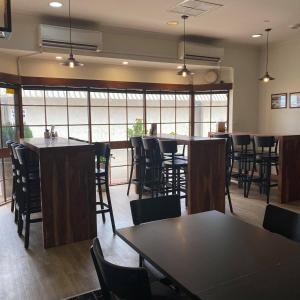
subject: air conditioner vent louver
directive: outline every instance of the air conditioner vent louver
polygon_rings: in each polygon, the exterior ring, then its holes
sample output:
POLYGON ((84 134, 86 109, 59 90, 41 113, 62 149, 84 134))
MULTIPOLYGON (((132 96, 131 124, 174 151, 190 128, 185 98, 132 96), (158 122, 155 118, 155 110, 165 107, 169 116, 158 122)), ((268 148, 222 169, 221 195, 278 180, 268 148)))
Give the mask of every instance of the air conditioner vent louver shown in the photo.
MULTIPOLYGON (((186 42, 185 49, 185 58, 190 60, 206 62, 211 63, 217 63, 223 60, 224 56, 224 50, 225 49, 193 42, 186 42)), ((184 46, 183 41, 179 43, 178 48, 178 58, 182 60, 184 56, 184 46)))
POLYGON ((88 51, 97 52, 101 51, 103 47, 102 42, 102 33, 98 31, 94 31, 78 29, 72 28, 72 44, 70 44, 69 35, 69 28, 65 27, 61 27, 41 24, 40 29, 39 46, 43 48, 49 48, 68 49, 72 48, 76 50, 88 51))

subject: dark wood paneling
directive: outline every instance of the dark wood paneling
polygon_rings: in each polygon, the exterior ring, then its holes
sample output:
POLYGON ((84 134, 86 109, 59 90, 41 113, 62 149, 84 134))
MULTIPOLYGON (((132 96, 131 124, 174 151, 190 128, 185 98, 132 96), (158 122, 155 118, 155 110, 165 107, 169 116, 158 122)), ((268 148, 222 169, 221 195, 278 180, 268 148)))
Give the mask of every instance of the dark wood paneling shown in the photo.
POLYGON ((209 84, 193 85, 193 89, 195 92, 199 91, 216 90, 223 90, 221 91, 227 90, 231 90, 233 88, 233 84, 231 83, 221 83, 217 84, 209 84))
POLYGON ((217 210, 221 212, 225 212, 225 144, 224 140, 216 140, 213 139, 209 140, 190 141, 189 145, 188 158, 188 211, 190 214, 212 210, 217 210))
POLYGON ((300 135, 296 135, 294 136, 283 136, 279 137, 279 171, 278 182, 280 202, 283 203, 295 201, 300 200, 300 186, 299 182, 300 174, 300 135))
POLYGON ((41 194, 42 202, 43 227, 44 241, 44 247, 47 248, 80 241, 90 239, 97 235, 96 222, 96 194, 94 172, 95 165, 94 162, 94 146, 73 141, 69 145, 68 140, 60 138, 57 146, 53 140, 53 145, 48 145, 49 139, 43 144, 41 139, 30 139, 21 141, 27 146, 39 155, 40 165, 41 194))

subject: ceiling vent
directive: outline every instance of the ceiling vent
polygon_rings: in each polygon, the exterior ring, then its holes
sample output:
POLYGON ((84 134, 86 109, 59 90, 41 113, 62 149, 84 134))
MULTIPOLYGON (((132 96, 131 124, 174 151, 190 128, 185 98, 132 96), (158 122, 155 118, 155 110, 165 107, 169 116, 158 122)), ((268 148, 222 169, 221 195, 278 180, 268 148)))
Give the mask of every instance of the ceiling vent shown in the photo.
POLYGON ((204 1, 198 0, 184 0, 176 5, 175 7, 168 11, 175 13, 183 15, 193 16, 197 16, 211 11, 219 8, 223 6, 224 5, 204 1))
POLYGON ((71 44, 73 50, 80 50, 85 51, 98 52, 102 51, 103 47, 102 38, 102 33, 98 31, 85 30, 72 28, 72 45, 70 42, 70 29, 67 27, 62 27, 54 26, 50 25, 40 24, 39 41, 39 46, 43 48, 71 49, 71 44))
MULTIPOLYGON (((208 63, 216 64, 222 61, 224 57, 224 48, 220 48, 202 44, 193 42, 186 42, 185 47, 185 59, 189 60, 200 61, 208 63)), ((179 44, 178 49, 178 58, 183 61, 184 53, 184 43, 182 40, 179 44)))

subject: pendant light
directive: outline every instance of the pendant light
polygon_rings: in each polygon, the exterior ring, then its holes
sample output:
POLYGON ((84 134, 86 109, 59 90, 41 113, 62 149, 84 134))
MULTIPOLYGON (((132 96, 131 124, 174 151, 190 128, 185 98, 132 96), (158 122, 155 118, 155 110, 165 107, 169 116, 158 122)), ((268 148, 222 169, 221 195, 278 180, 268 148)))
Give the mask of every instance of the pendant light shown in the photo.
POLYGON ((176 74, 179 75, 183 77, 187 77, 189 75, 193 75, 193 73, 189 70, 188 69, 185 62, 185 50, 186 38, 186 34, 185 23, 187 18, 188 20, 188 16, 186 15, 182 15, 182 17, 184 24, 184 39, 183 43, 184 47, 183 52, 183 66, 181 70, 176 74))
POLYGON ((269 52, 269 34, 272 29, 270 28, 264 30, 267 32, 267 36, 266 51, 266 71, 263 77, 262 76, 259 80, 267 83, 268 82, 271 80, 273 80, 276 78, 271 77, 268 72, 268 68, 269 52))
POLYGON ((71 0, 69 0, 69 31, 70 37, 69 35, 70 45, 70 51, 69 58, 61 64, 64 66, 66 66, 72 68, 80 66, 83 66, 83 64, 78 61, 74 58, 72 46, 72 30, 71 13, 71 0))

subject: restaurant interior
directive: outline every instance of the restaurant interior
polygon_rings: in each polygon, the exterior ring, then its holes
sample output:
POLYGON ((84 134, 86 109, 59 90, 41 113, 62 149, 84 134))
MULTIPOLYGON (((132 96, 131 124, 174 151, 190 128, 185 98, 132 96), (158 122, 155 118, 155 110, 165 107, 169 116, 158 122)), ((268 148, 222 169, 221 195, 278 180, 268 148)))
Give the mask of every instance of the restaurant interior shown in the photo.
POLYGON ((0 299, 138 300, 163 299, 240 300, 266 299, 299 300, 300 252, 300 78, 298 73, 300 66, 300 1, 296 0, 163 0, 86 0, 42 0, 0 0, 0 299))

